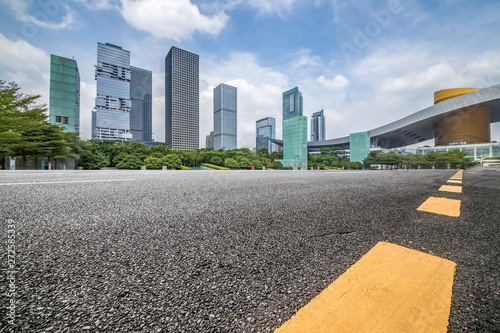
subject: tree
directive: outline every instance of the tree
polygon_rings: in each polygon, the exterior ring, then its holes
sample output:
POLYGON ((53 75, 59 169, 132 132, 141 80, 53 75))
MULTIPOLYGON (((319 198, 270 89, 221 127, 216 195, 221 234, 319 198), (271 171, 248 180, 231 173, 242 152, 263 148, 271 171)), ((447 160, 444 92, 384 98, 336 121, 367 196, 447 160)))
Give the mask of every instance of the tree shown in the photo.
POLYGON ((162 162, 160 158, 150 156, 145 159, 144 164, 145 164, 147 169, 160 169, 162 166, 162 162))
POLYGON ((101 152, 97 150, 93 151, 84 150, 80 156, 81 160, 81 166, 85 169, 89 169, 91 170, 96 169, 100 169, 109 165, 109 161, 108 157, 101 152))
POLYGON ((225 167, 228 168, 233 168, 231 169, 237 168, 239 167, 238 162, 234 159, 230 158, 226 158, 224 164, 225 167))
POLYGON ((224 162, 221 157, 216 156, 214 157, 210 160, 210 163, 216 165, 220 166, 224 166, 224 162))
POLYGON ((128 155, 117 164, 116 163, 116 168, 121 169, 140 169, 144 164, 143 160, 140 158, 139 154, 131 154, 129 155, 128 155))
POLYGON ((169 154, 167 155, 161 159, 162 164, 168 168, 169 169, 181 169, 182 165, 182 162, 180 158, 175 154, 169 154))

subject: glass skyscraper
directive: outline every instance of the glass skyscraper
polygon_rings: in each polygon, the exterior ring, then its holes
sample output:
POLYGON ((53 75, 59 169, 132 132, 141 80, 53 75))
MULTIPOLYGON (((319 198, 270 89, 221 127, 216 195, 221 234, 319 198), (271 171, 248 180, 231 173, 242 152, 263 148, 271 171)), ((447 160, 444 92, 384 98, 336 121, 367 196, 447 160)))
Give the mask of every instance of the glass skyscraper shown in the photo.
POLYGON ((165 59, 165 143, 172 148, 186 150, 194 150, 199 148, 199 55, 172 46, 165 59))
POLYGON ((364 163, 362 162, 370 153, 370 131, 354 133, 350 133, 350 161, 355 162, 364 163))
POLYGON ((269 138, 276 138, 276 119, 272 117, 267 117, 256 121, 256 150, 258 151, 259 149, 266 148, 269 153, 276 151, 275 144, 270 141, 269 138))
POLYGON ((131 74, 130 67, 130 52, 123 49, 119 46, 107 43, 106 44, 98 43, 97 54, 97 62, 95 76, 97 83, 97 90, 95 104, 95 109, 92 113, 92 139, 109 140, 114 139, 125 140, 129 140, 133 137, 130 131, 130 112, 131 108, 130 89, 131 74))
POLYGON ((313 113, 311 120, 311 141, 324 141, 326 136, 325 131, 325 122, 324 111, 322 110, 317 112, 313 113))
POLYGON ((64 125, 66 132, 80 132, 80 78, 77 63, 74 59, 70 59, 54 55, 51 55, 50 72, 49 112, 49 122, 55 124, 64 125))
POLYGON ((282 160, 278 160, 286 167, 291 167, 296 170, 306 170, 308 162, 307 147, 307 117, 303 116, 303 101, 302 94, 297 87, 283 93, 283 153, 284 155, 282 160))
POLYGON ((214 90, 214 150, 232 150, 237 148, 237 88, 235 87, 224 84, 219 84, 214 90))
POLYGON ((131 74, 130 89, 131 106, 130 113, 130 131, 132 134, 132 141, 152 141, 152 71, 147 70, 131 66, 130 69, 131 74))

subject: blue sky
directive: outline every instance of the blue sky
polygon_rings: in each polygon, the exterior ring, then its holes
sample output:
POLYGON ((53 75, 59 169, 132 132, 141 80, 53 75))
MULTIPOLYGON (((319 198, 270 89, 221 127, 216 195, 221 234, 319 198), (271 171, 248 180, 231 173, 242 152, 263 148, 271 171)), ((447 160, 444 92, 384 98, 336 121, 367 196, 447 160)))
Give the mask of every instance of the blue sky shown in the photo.
MULTIPOLYGON (((327 138, 334 138, 378 127, 432 105, 434 91, 454 87, 486 87, 500 83, 500 1, 445 0, 441 1, 393 0, 370 1, 310 0, 220 0, 216 1, 174 0, 0 0, 0 79, 17 82, 26 93, 42 95, 41 102, 48 103, 49 57, 53 54, 77 59, 81 77, 81 129, 83 138, 90 138, 91 114, 95 96, 94 66, 96 62, 97 42, 116 44, 131 52, 131 65, 153 71, 153 137, 158 141, 164 141, 164 58, 172 45, 200 54, 200 147, 204 147, 205 137, 213 127, 213 88, 222 82, 238 87, 238 147, 255 147, 255 121, 266 116, 277 117, 277 135, 281 138, 281 93, 297 85, 304 96, 304 114, 308 116, 324 107, 327 125, 327 138)), ((492 140, 500 140, 500 126, 496 123, 492 128, 492 140)))

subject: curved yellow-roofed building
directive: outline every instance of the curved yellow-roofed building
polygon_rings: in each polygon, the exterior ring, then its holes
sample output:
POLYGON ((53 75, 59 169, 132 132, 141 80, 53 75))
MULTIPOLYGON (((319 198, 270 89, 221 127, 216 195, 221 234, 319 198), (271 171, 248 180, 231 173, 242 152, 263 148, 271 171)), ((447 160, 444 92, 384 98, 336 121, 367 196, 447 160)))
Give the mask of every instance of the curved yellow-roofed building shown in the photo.
MULTIPOLYGON (((435 146, 446 146, 452 144, 469 144, 490 142, 490 107, 479 107, 473 109, 467 110, 445 118, 439 121, 435 124, 435 146)), ((439 90, 434 93, 434 105, 481 89, 478 88, 454 88, 452 89, 439 90)))

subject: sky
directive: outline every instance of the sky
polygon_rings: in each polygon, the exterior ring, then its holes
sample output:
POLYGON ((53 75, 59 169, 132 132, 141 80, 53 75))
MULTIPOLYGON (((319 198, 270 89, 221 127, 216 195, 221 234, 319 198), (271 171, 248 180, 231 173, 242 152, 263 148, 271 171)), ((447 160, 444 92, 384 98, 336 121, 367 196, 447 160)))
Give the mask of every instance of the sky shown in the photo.
MULTIPOLYGON (((0 0, 0 79, 18 84, 24 93, 41 95, 40 103, 48 103, 49 87, 50 53, 77 60, 81 78, 81 137, 88 140, 91 135, 91 113, 96 93, 95 70, 98 42, 118 45, 131 52, 131 65, 153 71, 153 139, 164 142, 164 59, 172 45, 200 55, 200 148, 205 148, 205 137, 213 128, 213 89, 222 82, 238 87, 238 147, 255 148, 255 121, 268 116, 276 117, 277 137, 281 138, 281 105, 283 92, 297 86, 303 94, 305 115, 324 109, 326 121, 326 138, 330 139, 376 128, 409 115, 433 104, 433 94, 436 90, 459 87, 485 88, 500 83, 500 1, 496 0, 377 0, 136 0, 0 0)), ((492 125, 492 140, 500 141, 500 127, 498 123, 492 125)))

